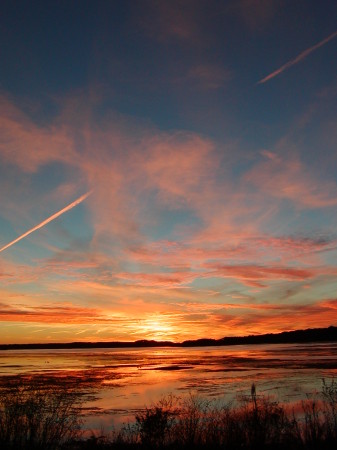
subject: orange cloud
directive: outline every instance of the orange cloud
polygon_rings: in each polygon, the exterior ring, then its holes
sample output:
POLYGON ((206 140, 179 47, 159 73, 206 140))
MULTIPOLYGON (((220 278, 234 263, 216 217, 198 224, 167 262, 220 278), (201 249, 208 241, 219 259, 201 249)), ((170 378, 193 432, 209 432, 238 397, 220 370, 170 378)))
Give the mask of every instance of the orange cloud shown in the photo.
POLYGON ((180 340, 201 337, 207 337, 220 338, 225 336, 244 335, 254 333, 278 332, 297 328, 322 327, 331 325, 331 317, 336 309, 337 299, 330 299, 304 305, 299 305, 245 304, 247 305, 192 303, 172 304, 170 310, 160 310, 160 305, 152 305, 152 309, 143 309, 143 305, 138 305, 139 309, 133 308, 131 304, 128 305, 128 312, 103 310, 98 308, 82 307, 70 304, 50 304, 31 306, 21 304, 11 305, 4 303, 0 303, 0 320, 3 324, 8 323, 26 324, 31 326, 30 342, 34 342, 34 330, 38 331, 43 326, 47 330, 52 330, 61 325, 64 335, 57 334, 48 340, 56 341, 85 340, 89 338, 93 340, 116 339, 125 340, 147 338, 180 340))
POLYGON ((19 305, 15 307, 15 306, 0 303, 0 321, 30 322, 47 323, 88 323, 100 321, 104 321, 103 317, 99 315, 97 309, 91 308, 78 307, 71 305, 64 304, 60 305, 28 306, 19 305))
POLYGON ((237 330, 239 335, 250 333, 255 334, 272 333, 312 327, 324 327, 329 326, 334 323, 331 319, 335 305, 336 299, 331 304, 324 302, 316 302, 311 304, 299 305, 280 305, 273 311, 267 309, 263 312, 263 305, 259 313, 250 313, 233 316, 225 316, 218 314, 214 317, 214 321, 218 326, 231 324, 237 330))

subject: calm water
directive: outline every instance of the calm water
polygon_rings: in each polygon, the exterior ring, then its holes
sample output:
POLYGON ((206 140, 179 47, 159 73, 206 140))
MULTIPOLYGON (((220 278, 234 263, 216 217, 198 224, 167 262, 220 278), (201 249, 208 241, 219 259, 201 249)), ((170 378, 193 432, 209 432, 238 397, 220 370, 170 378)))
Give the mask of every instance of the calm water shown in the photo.
POLYGON ((277 400, 294 404, 321 390, 322 378, 330 379, 337 376, 337 343, 326 343, 322 344, 262 345, 193 348, 113 349, 49 350, 0 351, 0 384, 15 380, 22 383, 28 379, 38 378, 48 384, 63 383, 71 385, 79 385, 92 391, 94 397, 84 405, 89 426, 95 428, 104 425, 106 429, 131 419, 136 411, 152 404, 165 395, 171 393, 178 396, 194 394, 210 399, 218 399, 222 401, 230 401, 249 393, 252 382, 256 384, 258 394, 268 395, 277 400))

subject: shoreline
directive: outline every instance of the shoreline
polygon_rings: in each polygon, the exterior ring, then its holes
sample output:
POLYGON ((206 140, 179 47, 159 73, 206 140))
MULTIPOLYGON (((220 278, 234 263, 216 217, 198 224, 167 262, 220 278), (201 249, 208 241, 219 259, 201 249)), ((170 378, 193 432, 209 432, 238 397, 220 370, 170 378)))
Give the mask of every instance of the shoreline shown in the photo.
POLYGON ((240 337, 226 337, 219 339, 205 339, 187 340, 182 342, 143 340, 130 342, 118 341, 79 342, 57 343, 38 343, 16 344, 0 344, 0 350, 21 350, 66 349, 119 348, 151 348, 166 347, 177 348, 200 347, 214 347, 238 345, 277 344, 304 344, 326 342, 337 342, 337 327, 331 326, 326 328, 319 328, 300 330, 282 332, 273 334, 252 335, 240 337))

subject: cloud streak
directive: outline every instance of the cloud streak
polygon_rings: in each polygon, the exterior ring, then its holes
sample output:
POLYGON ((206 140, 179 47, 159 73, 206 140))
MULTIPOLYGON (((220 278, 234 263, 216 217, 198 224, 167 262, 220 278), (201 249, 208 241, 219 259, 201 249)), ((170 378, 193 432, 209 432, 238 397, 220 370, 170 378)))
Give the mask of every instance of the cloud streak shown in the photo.
POLYGON ((39 224, 24 233, 18 237, 1 248, 0 249, 0 253, 15 244, 29 235, 34 232, 43 227, 63 214, 72 209, 85 200, 92 192, 93 191, 88 191, 88 192, 84 194, 68 205, 59 211, 55 213, 48 218, 43 221, 39 224))
POLYGON ((307 57, 310 54, 314 51, 326 44, 337 36, 337 31, 335 31, 335 32, 329 35, 329 36, 313 46, 307 49, 302 52, 295 58, 289 61, 273 72, 260 80, 257 84, 262 84, 268 81, 282 73, 284 71, 297 64, 307 57))

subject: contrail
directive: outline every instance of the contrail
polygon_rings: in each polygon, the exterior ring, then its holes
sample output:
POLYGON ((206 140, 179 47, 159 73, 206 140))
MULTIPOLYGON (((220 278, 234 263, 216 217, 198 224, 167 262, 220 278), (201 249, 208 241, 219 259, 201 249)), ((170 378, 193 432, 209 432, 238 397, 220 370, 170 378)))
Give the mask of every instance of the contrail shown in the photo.
POLYGON ((336 31, 330 35, 326 38, 315 45, 307 49, 301 53, 295 58, 289 61, 276 70, 259 81, 258 82, 257 84, 261 84, 266 82, 275 77, 292 66, 298 63, 304 59, 311 53, 327 43, 331 40, 337 36, 337 31, 336 31))
POLYGON ((29 230, 4 246, 4 247, 0 248, 0 252, 1 252, 10 247, 24 238, 39 229, 43 227, 61 215, 65 213, 73 208, 85 200, 93 191, 91 190, 77 199, 67 206, 54 214, 39 224, 29 230))

